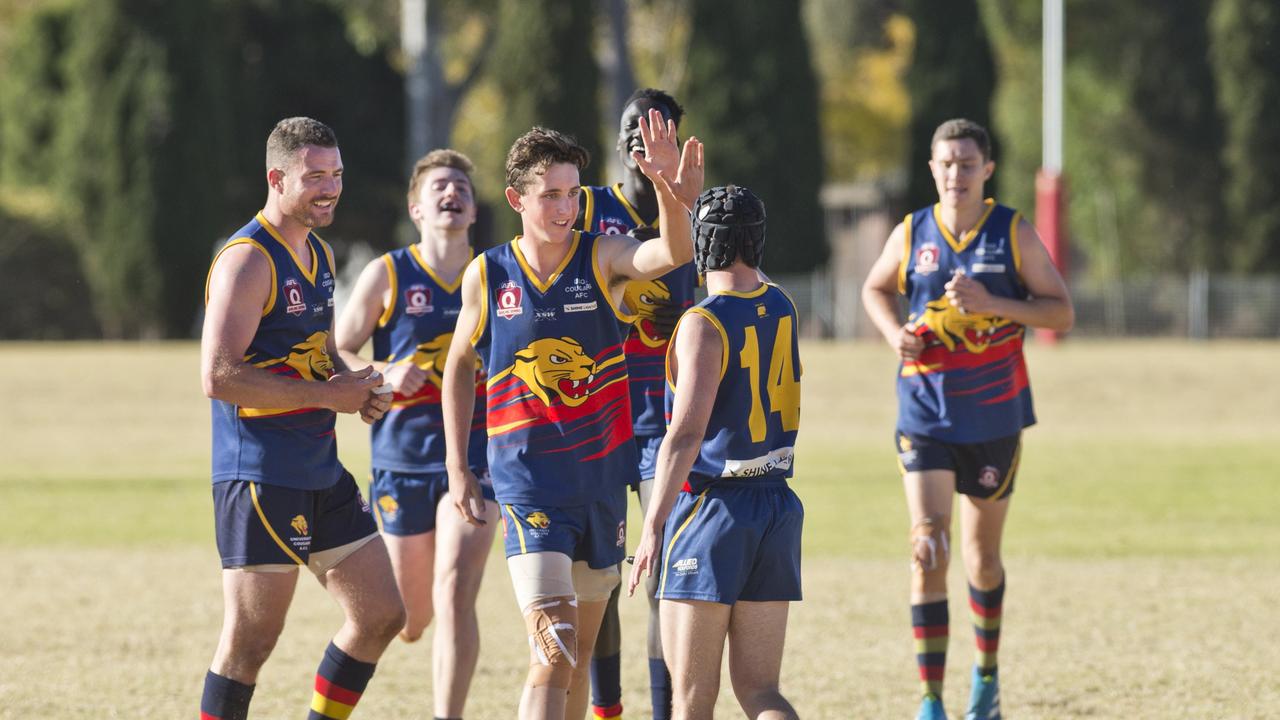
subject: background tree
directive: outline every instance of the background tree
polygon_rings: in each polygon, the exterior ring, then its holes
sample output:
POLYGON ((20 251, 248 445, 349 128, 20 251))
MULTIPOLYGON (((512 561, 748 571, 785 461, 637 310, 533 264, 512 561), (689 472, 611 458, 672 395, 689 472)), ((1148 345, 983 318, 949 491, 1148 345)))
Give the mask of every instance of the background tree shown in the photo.
POLYGON ((1225 137, 1224 157, 1226 176, 1223 191, 1230 218, 1228 232, 1213 232, 1212 241, 1223 246, 1229 267, 1240 272, 1280 272, 1280 162, 1280 55, 1280 7, 1268 0, 1216 0, 1211 17, 1211 57, 1216 77, 1225 137))
POLYGON ((902 12, 899 0, 807 0, 802 8, 821 89, 820 115, 825 155, 825 175, 830 182, 881 179, 901 177, 909 140, 907 132, 911 101, 905 81, 915 40, 915 26, 902 12))
MULTIPOLYGON (((947 119, 963 117, 991 128, 991 104, 996 82, 994 61, 985 28, 981 21, 975 0, 956 0, 940 3, 923 0, 903 0, 907 13, 916 26, 916 40, 912 64, 907 77, 907 86, 911 95, 911 118, 909 126, 909 144, 907 201, 911 209, 937 203, 937 193, 927 163, 931 156, 930 140, 936 127, 947 119)), ((996 195, 998 176, 987 186, 987 195, 996 195)))
POLYGON ((685 134, 696 134, 705 141, 708 185, 732 183, 748 186, 767 204, 771 242, 765 264, 769 273, 807 272, 824 263, 829 255, 819 197, 823 174, 823 159, 818 114, 818 92, 801 18, 799 0, 741 3, 730 0, 693 0, 691 20, 692 36, 689 49, 687 83, 679 93, 690 114, 682 129, 685 134))
MULTIPOLYGON (((595 35, 595 0, 501 0, 498 39, 489 68, 504 103, 501 135, 489 140, 502 147, 504 154, 514 140, 536 124, 571 134, 591 153, 592 163, 582 174, 583 184, 597 184, 605 179, 602 174, 605 163, 599 135, 600 101, 600 76, 591 42, 595 35)), ((500 242, 519 233, 519 217, 501 200, 495 212, 496 239, 500 242)))

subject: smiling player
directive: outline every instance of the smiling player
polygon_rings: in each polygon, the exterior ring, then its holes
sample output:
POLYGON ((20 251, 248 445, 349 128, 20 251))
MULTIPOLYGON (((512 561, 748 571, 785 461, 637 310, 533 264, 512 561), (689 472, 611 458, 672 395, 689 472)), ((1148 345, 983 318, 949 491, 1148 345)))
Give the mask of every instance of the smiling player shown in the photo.
POLYGON ((468 462, 473 390, 470 369, 478 356, 489 372, 487 410, 489 465, 502 514, 508 566, 528 634, 530 666, 520 704, 520 718, 581 718, 587 707, 587 666, 605 603, 619 579, 618 566, 625 551, 625 488, 637 478, 620 322, 629 319, 619 310, 624 286, 628 280, 655 278, 692 258, 689 224, 677 194, 702 186, 701 144, 691 137, 681 154, 673 127, 655 109, 642 124, 645 153, 633 157, 658 188, 660 238, 642 243, 628 236, 575 231, 581 171, 590 158, 570 137, 537 127, 515 141, 507 157, 507 202, 521 215, 522 235, 485 253, 470 264, 463 278, 463 306, 445 370, 444 400, 451 498, 468 522, 479 523, 472 507, 485 504, 468 462))
MULTIPOLYGON (((497 519, 496 505, 477 511, 487 522, 479 527, 466 524, 443 498, 448 494, 441 396, 444 364, 461 307, 462 272, 473 257, 467 234, 476 218, 476 201, 471 180, 472 162, 454 150, 436 150, 419 159, 411 174, 408 193, 408 212, 419 232, 419 242, 376 258, 363 270, 336 328, 338 349, 349 364, 368 364, 357 354, 372 335, 374 366, 383 372, 395 391, 391 409, 371 430, 373 478, 370 490, 374 511, 388 548, 408 618, 400 636, 409 643, 417 640, 436 614, 439 618, 433 647, 434 715, 439 718, 461 718, 479 653, 480 637, 475 605, 497 519)), ((483 497, 494 499, 487 473, 483 374, 477 373, 473 383, 477 416, 471 429, 468 461, 471 471, 482 480, 483 497)))

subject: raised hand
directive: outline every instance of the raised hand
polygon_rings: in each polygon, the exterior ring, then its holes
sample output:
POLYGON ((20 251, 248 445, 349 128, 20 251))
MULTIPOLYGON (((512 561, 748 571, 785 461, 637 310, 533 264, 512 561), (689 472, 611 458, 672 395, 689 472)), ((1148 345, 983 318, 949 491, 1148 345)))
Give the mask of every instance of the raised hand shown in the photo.
POLYGON ((632 156, 643 173, 656 185, 658 174, 673 178, 678 172, 681 159, 675 122, 664 119, 661 112, 655 108, 650 108, 648 116, 639 118, 639 126, 645 153, 633 151, 632 156))
POLYGON ((685 142, 680 161, 680 166, 674 182, 668 183, 676 197, 687 210, 691 211, 703 189, 705 180, 705 173, 703 153, 704 147, 700 140, 695 137, 691 137, 685 142))

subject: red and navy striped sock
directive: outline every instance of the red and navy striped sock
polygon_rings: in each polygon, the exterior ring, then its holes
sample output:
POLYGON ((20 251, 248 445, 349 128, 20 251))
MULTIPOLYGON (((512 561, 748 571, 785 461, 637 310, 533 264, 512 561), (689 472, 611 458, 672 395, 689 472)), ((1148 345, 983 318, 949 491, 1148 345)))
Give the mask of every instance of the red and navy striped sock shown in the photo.
POLYGON ((974 627, 976 646, 975 664, 983 675, 993 675, 998 667, 997 659, 1002 615, 1002 601, 1006 583, 1002 578, 1001 584, 992 590, 982 591, 970 585, 969 590, 971 615, 974 627))
POLYGON ((347 720, 361 696, 374 672, 376 665, 353 659, 331 642, 327 648, 315 678, 313 698, 308 720, 347 720))
POLYGON ((946 599, 936 602, 911 605, 911 612, 917 662, 923 693, 941 698, 945 670, 947 649, 949 638, 949 611, 946 599))
POLYGON ((248 715, 248 709, 255 685, 247 685, 215 673, 210 670, 206 675, 201 702, 200 720, 245 720, 248 715))

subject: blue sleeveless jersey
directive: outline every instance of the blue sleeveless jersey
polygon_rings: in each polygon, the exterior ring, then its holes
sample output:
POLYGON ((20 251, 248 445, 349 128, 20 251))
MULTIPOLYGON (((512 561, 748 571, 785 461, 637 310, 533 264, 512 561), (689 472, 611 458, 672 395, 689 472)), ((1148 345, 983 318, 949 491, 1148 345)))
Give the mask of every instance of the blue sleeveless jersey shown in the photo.
MULTIPOLYGON (((705 435, 685 489, 696 494, 719 478, 774 483, 792 477, 794 448, 799 425, 801 368, 796 334, 798 322, 794 303, 776 285, 764 284, 757 290, 745 293, 727 292, 710 295, 686 314, 698 313, 718 329, 725 349, 721 359, 721 378, 705 435)), ((675 384, 667 377, 666 401, 668 413, 673 405, 675 384)))
POLYGON ((899 270, 899 290, 909 299, 909 324, 926 345, 916 360, 903 362, 898 373, 899 430, 954 443, 975 443, 1013 435, 1035 422, 1028 376, 1022 351, 1025 326, 1003 318, 960 313, 946 298, 944 287, 958 268, 984 285, 994 295, 1024 300, 1028 294, 1019 276, 1020 258, 1017 241, 1020 213, 988 199, 985 215, 969 233, 957 240, 940 221, 939 206, 918 210, 905 219, 904 253, 899 270))
MULTIPOLYGON (((257 330, 243 358, 247 363, 282 376, 308 382, 326 382, 335 369, 326 349, 333 318, 334 263, 331 249, 313 233, 308 236, 309 272, 262 214, 235 233, 220 253, 235 245, 248 244, 263 254, 271 266, 271 290, 257 330)), ((212 481, 246 480, 304 490, 324 489, 336 483, 343 472, 337 457, 334 433, 336 414, 330 410, 315 408, 288 409, 250 408, 212 400, 212 481)))
POLYGON ((489 250, 478 259, 482 285, 481 319, 471 340, 488 371, 487 396, 488 460, 498 502, 572 507, 622 495, 627 484, 638 482, 637 455, 632 433, 620 320, 624 318, 609 297, 607 282, 596 266, 597 234, 574 232, 569 253, 545 284, 538 282, 515 241, 489 250))
MULTIPOLYGON (((390 285, 390 299, 372 335, 374 359, 390 363, 413 363, 426 372, 428 379, 415 395, 410 396, 394 395, 391 410, 371 426, 372 466, 376 469, 405 473, 437 473, 445 471, 445 448, 441 388, 444 366, 461 306, 461 276, 446 283, 424 262, 415 245, 382 255, 390 285)), ((477 371, 475 411, 469 445, 468 460, 472 468, 486 467, 485 398, 483 372, 477 371)))
MULTIPOLYGON (((624 347, 628 369, 634 434, 643 437, 662 436, 666 429, 663 382, 668 339, 663 337, 656 331, 653 323, 655 302, 672 302, 682 309, 692 306, 697 278, 694 263, 687 263, 654 280, 628 282, 624 292, 625 306, 635 319, 627 325, 624 347)), ((637 228, 653 228, 656 232, 657 218, 645 221, 626 199, 619 183, 612 186, 582 186, 582 225, 587 231, 605 234, 626 234, 637 228)))

